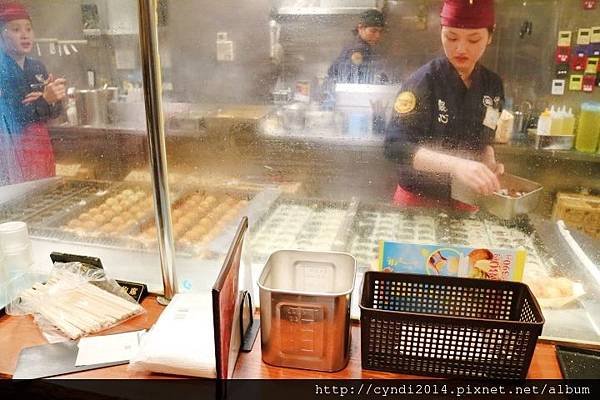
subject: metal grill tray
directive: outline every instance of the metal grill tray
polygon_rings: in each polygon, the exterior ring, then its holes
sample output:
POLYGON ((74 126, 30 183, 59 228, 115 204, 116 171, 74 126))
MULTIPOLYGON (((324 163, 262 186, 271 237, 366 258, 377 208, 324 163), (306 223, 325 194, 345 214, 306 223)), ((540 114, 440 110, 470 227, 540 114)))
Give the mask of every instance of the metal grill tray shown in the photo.
POLYGON ((106 182, 66 180, 61 180, 56 183, 49 186, 37 189, 25 195, 4 204, 0 205, 0 222, 19 220, 27 222, 34 226, 38 225, 45 217, 36 215, 44 212, 47 217, 49 209, 56 209, 61 210, 65 201, 81 197, 87 197, 89 193, 104 189, 110 184, 106 182))
MULTIPOLYGON (((186 253, 192 255, 200 255, 209 256, 209 243, 220 236, 224 230, 238 222, 238 217, 247 212, 251 202, 259 192, 253 192, 241 190, 204 187, 187 188, 172 204, 172 218, 175 232, 177 229, 177 220, 176 211, 180 209, 194 194, 202 194, 206 197, 211 196, 220 199, 226 196, 242 201, 246 201, 248 203, 241 207, 235 214, 230 216, 230 221, 224 223, 212 233, 212 237, 204 242, 197 240, 185 240, 184 235, 198 226, 202 219, 212 213, 212 208, 206 212, 198 212, 194 221, 187 223, 188 227, 183 229, 180 235, 174 232, 175 247, 178 253, 186 253)), ((154 215, 142 221, 139 232, 130 238, 138 242, 143 246, 149 248, 153 248, 157 246, 156 234, 149 238, 143 233, 155 226, 154 215)), ((224 215, 221 215, 218 220, 214 221, 211 225, 213 227, 221 221, 224 215)))
MULTIPOLYGON (((150 185, 136 184, 112 183, 104 190, 89 193, 87 197, 78 199, 70 208, 63 208, 62 205, 55 207, 56 211, 50 218, 45 220, 33 230, 34 235, 45 238, 91 244, 110 247, 138 249, 143 249, 142 245, 131 240, 130 237, 133 231, 139 231, 141 225, 140 222, 135 222, 131 227, 120 233, 110 232, 103 232, 86 228, 72 229, 66 226, 70 221, 77 218, 84 213, 105 203, 109 198, 113 198, 123 191, 127 189, 134 191, 143 191, 146 195, 151 196, 150 185)), ((144 215, 141 219, 145 219, 152 215, 152 208, 143 211, 144 215)))
POLYGON ((355 216, 358 203, 354 201, 330 201, 308 198, 300 199, 283 196, 277 199, 252 230, 250 243, 255 261, 261 263, 265 261, 274 251, 291 249, 304 250, 338 251, 343 250, 349 235, 349 229, 355 216), (335 221, 331 221, 332 217, 335 221))
POLYGON ((366 204, 360 203, 351 231, 354 235, 347 243, 346 250, 356 257, 359 267, 367 268, 373 265, 378 256, 378 244, 379 240, 419 243, 435 243, 458 246, 489 247, 509 248, 523 246, 528 252, 527 265, 533 264, 537 267, 542 267, 538 244, 542 241, 536 241, 535 231, 526 219, 509 223, 484 213, 480 213, 476 215, 466 214, 454 214, 440 213, 425 209, 402 209, 388 205, 366 204))

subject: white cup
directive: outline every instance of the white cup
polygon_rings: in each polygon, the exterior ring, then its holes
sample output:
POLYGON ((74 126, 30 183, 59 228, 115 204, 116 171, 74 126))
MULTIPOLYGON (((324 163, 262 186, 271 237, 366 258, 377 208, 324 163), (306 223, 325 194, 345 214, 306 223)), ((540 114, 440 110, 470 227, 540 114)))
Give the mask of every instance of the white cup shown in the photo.
MULTIPOLYGON (((3 284, 8 280, 4 260, 4 255, 2 250, 0 248, 0 291, 1 293, 3 284)), ((1 294, 0 292, 0 302, 1 300, 2 302, 1 294)))
POLYGON ((9 250, 4 250, 4 265, 5 275, 9 280, 29 272, 33 263, 32 251, 31 244, 28 244, 19 248, 13 248, 9 250))
POLYGON ((25 222, 13 221, 0 224, 0 248, 6 252, 13 252, 28 246, 32 246, 28 234, 27 224, 25 222))

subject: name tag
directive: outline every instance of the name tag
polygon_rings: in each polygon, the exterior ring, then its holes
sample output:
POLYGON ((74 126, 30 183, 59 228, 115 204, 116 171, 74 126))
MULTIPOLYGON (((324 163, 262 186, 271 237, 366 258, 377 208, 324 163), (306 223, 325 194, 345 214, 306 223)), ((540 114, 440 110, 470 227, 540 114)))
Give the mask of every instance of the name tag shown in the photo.
POLYGON ((488 106, 486 108, 486 113, 483 121, 483 125, 491 129, 495 130, 498 124, 500 113, 497 109, 496 109, 492 107, 488 106))

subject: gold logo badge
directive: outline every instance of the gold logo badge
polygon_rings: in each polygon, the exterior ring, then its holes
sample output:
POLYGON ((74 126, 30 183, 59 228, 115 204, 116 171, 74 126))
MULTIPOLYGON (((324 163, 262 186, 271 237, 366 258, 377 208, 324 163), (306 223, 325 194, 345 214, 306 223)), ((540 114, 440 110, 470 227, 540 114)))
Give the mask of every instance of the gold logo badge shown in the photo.
POLYGON ((359 65, 363 63, 363 56, 361 52, 353 52, 351 56, 351 60, 354 65, 359 65))
POLYGON ((406 91, 399 94, 395 102, 394 107, 395 111, 400 114, 405 114, 413 111, 416 105, 416 97, 411 91, 406 91))

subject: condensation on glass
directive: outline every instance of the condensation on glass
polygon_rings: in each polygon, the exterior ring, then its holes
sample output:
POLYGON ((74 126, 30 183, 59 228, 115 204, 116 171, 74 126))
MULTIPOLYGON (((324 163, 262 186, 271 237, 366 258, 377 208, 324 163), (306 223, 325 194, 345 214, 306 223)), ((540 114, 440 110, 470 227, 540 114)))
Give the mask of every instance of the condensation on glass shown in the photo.
MULTIPOLYGON (((554 105, 579 113, 582 101, 600 101, 598 88, 590 94, 567 90, 563 96, 552 96, 550 90, 557 73, 555 57, 558 30, 572 30, 574 44, 578 28, 595 26, 592 14, 568 0, 497 1, 496 29, 480 63, 503 77, 505 109, 512 112, 518 125, 511 144, 494 144, 495 153, 506 171, 544 186, 538 204, 526 217, 508 223, 483 211, 472 215, 447 209, 434 200, 427 208, 400 207, 393 204, 400 173, 398 161, 385 151, 384 132, 394 113, 411 107, 410 97, 398 97, 419 67, 442 55, 439 11, 442 1, 332 1, 258 0, 246 1, 158 1, 163 102, 179 289, 192 291, 211 287, 241 215, 250 216, 247 258, 255 281, 270 254, 281 249, 330 250, 352 253, 359 263, 358 285, 364 271, 377 267, 378 240, 480 247, 524 247, 528 252, 525 280, 544 300, 545 336, 598 343, 599 285, 554 222, 553 215, 569 221, 573 237, 593 264, 600 260, 599 246, 589 236, 598 235, 598 216, 590 205, 599 200, 579 194, 583 188, 590 196, 600 191, 600 161, 595 153, 537 150, 535 140, 526 135, 545 108, 554 105), (386 21, 375 56, 356 44, 355 29, 363 11, 382 6, 386 21), (576 198, 557 202, 557 193, 577 193, 576 198), (595 218, 595 229, 580 222, 595 218), (568 296, 577 298, 561 305, 568 296)), ((139 53, 136 1, 61 1, 61 11, 41 0, 27 1, 37 39, 31 52, 57 77, 64 77, 72 90, 63 103, 64 112, 48 126, 59 179, 50 186, 38 182, 27 197, 35 201, 12 205, 7 218, 26 219, 42 255, 54 250, 100 256, 114 277, 148 282, 155 291, 161 288, 150 186, 139 53)), ((435 102, 435 119, 444 118, 446 105, 435 102)))

